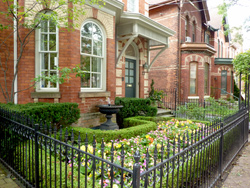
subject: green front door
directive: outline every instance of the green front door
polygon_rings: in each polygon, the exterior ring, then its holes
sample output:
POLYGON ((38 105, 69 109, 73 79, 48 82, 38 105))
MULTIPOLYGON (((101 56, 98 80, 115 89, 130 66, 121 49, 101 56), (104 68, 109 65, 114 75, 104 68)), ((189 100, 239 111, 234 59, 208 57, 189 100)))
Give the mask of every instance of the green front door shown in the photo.
POLYGON ((125 97, 136 97, 136 60, 126 58, 125 67, 125 97))

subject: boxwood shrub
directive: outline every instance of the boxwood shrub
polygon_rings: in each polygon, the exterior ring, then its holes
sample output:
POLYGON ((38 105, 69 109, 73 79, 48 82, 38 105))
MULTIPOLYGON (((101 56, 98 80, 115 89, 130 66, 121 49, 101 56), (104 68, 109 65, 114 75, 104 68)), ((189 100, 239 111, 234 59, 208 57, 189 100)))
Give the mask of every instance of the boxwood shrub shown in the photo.
POLYGON ((37 103, 17 104, 12 104, 8 103, 10 104, 1 104, 0 106, 6 109, 26 115, 33 118, 35 124, 36 123, 40 123, 40 121, 45 122, 49 124, 50 123, 53 125, 60 126, 58 125, 66 126, 70 125, 75 122, 80 118, 80 111, 77 103, 37 103))
POLYGON ((150 99, 134 98, 124 98, 116 97, 115 102, 116 105, 122 105, 123 107, 118 113, 116 117, 117 121, 118 124, 120 128, 124 128, 123 123, 124 119, 129 117, 140 116, 156 116, 157 112, 157 108, 155 107, 150 106, 151 104, 151 103, 150 99))
MULTIPOLYGON (((158 125, 154 122, 143 120, 132 118, 127 118, 125 121, 127 125, 127 123, 132 124, 131 127, 117 130, 106 130, 108 131, 98 129, 94 129, 78 127, 72 127, 73 133, 74 131, 75 138, 78 138, 79 133, 80 134, 81 140, 84 141, 86 137, 86 133, 89 142, 93 142, 93 137, 95 134, 95 138, 97 142, 101 142, 103 138, 105 142, 108 142, 112 140, 121 139, 128 139, 132 137, 135 137, 139 135, 145 134, 151 131, 152 130, 156 130, 158 125)), ((64 131, 65 133, 65 128, 64 131)))

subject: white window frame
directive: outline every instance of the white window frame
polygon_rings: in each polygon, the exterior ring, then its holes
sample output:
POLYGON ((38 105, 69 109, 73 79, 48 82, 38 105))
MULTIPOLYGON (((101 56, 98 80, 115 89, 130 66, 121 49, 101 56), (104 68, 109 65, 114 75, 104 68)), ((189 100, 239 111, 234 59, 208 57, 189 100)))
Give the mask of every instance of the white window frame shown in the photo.
MULTIPOLYGON (((57 26, 56 28, 56 32, 52 32, 55 34, 56 34, 56 41, 57 45, 56 46, 56 50, 54 51, 41 51, 41 28, 37 29, 35 33, 35 75, 41 75, 42 70, 41 66, 42 66, 41 58, 41 54, 44 53, 48 52, 49 53, 57 53, 57 60, 56 64, 57 68, 59 65, 59 30, 57 26)), ((59 92, 59 83, 57 83, 55 88, 47 88, 41 87, 41 81, 36 84, 36 92, 59 92)), ((57 73, 58 75, 58 70, 57 73)))
POLYGON ((130 12, 139 13, 139 0, 127 0, 127 11, 130 12), (135 6, 131 6, 133 7, 133 11, 132 8, 131 10, 129 4, 133 4, 135 6))
MULTIPOLYGON (((103 31, 105 31, 102 25, 95 20, 93 19, 87 19, 86 22, 85 20, 81 26, 80 33, 80 56, 85 56, 101 58, 102 60, 101 73, 100 88, 87 88, 81 87, 81 92, 101 92, 106 91, 106 33, 103 31), (82 40, 81 31, 83 26, 88 23, 93 23, 98 26, 102 33, 103 38, 102 45, 102 56, 92 55, 93 54, 82 53, 82 47, 81 38, 82 40)), ((91 51, 93 51, 93 44, 91 47, 91 51)))

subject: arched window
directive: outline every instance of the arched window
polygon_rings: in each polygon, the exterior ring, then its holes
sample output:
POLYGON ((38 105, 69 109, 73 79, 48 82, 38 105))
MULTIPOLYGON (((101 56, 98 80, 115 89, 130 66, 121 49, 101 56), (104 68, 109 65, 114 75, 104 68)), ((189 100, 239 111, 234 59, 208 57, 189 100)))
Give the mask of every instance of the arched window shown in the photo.
POLYGON ((190 87, 189 91, 190 95, 197 95, 197 67, 198 69, 197 64, 196 62, 192 62, 191 64, 190 62, 190 87))
POLYGON ((81 28, 81 66, 84 67, 83 71, 85 74, 84 78, 81 78, 81 88, 83 88, 91 90, 105 90, 105 83, 106 78, 105 75, 104 46, 105 38, 102 30, 100 26, 96 23, 92 21, 87 21, 81 28))
POLYGON ((221 58, 223 58, 223 42, 221 40, 221 58))
POLYGON ((185 21, 185 37, 189 37, 189 20, 188 16, 186 16, 185 21))
POLYGON ((217 55, 218 59, 220 56, 220 40, 218 40, 218 44, 217 55))
MULTIPOLYGON (((36 63, 36 74, 50 76, 58 74, 58 71, 55 69, 58 65, 58 50, 59 52, 58 45, 58 29, 56 25, 56 22, 52 20, 42 20, 39 28, 36 33, 36 50, 36 63)), ((42 80, 39 85, 39 86, 36 91, 58 91, 59 87, 58 83, 53 83, 49 81, 45 80, 42 80)), ((46 13, 50 15, 50 12, 46 13)))
POLYGON ((208 80, 209 76, 209 64, 207 63, 205 63, 204 72, 204 93, 205 95, 209 94, 209 78, 208 80))
POLYGON ((193 20, 192 29, 192 41, 195 42, 196 40, 196 25, 194 21, 193 20))

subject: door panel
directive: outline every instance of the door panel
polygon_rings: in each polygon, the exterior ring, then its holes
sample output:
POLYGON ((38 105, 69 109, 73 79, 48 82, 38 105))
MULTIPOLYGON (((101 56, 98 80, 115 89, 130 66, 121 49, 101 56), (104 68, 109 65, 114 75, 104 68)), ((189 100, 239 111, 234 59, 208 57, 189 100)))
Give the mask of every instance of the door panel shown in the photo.
POLYGON ((125 97, 136 97, 136 60, 126 58, 125 67, 125 97))

